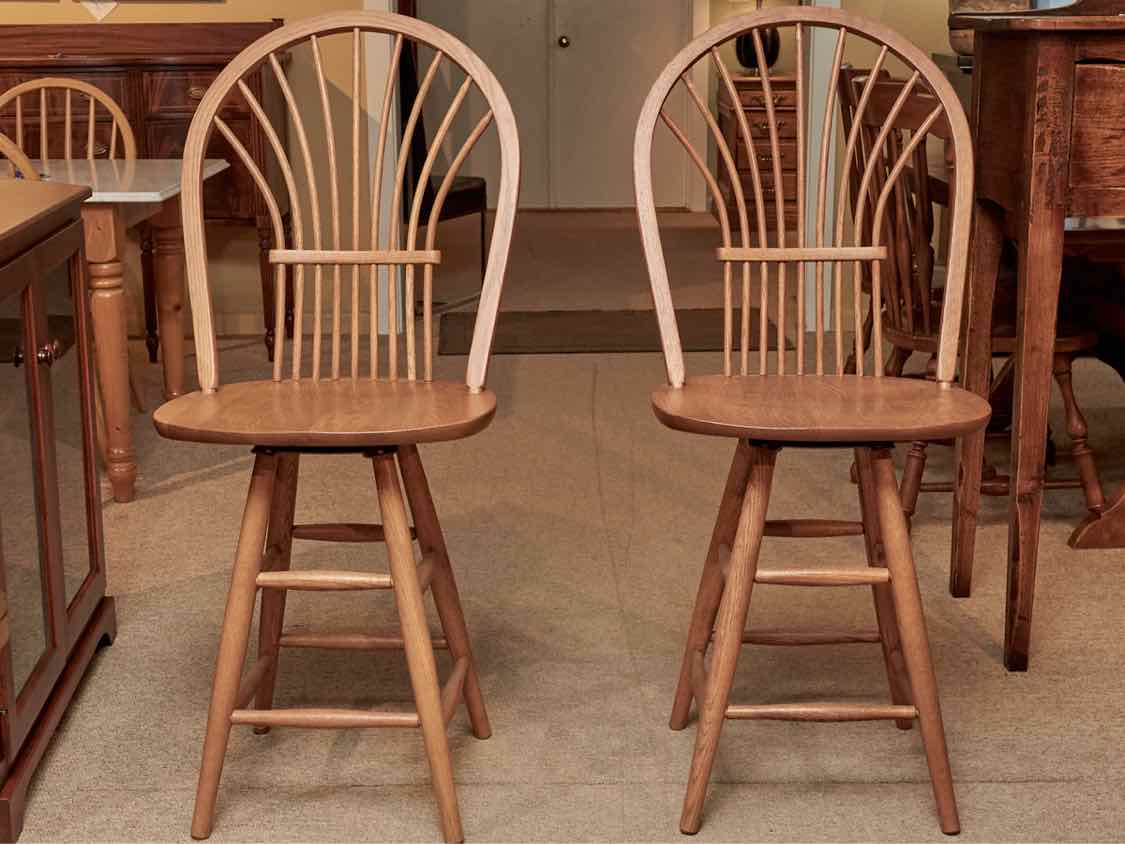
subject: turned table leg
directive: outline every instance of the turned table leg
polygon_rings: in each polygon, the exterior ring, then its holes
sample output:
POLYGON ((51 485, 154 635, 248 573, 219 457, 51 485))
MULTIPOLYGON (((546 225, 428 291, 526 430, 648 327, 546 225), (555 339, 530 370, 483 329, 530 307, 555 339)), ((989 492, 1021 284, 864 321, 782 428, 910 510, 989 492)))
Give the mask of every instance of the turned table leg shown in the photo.
POLYGON ((184 301, 184 244, 179 202, 177 197, 166 201, 160 211, 151 221, 152 235, 155 244, 154 269, 159 340, 161 344, 165 399, 172 399, 184 393, 184 368, 185 352, 183 319, 184 301))
POLYGON ((129 369, 126 320, 121 253, 124 241, 124 227, 116 207, 111 205, 88 205, 82 208, 91 293, 90 307, 95 345, 95 357, 105 417, 107 472, 116 502, 128 502, 134 498, 137 468, 130 419, 129 369))

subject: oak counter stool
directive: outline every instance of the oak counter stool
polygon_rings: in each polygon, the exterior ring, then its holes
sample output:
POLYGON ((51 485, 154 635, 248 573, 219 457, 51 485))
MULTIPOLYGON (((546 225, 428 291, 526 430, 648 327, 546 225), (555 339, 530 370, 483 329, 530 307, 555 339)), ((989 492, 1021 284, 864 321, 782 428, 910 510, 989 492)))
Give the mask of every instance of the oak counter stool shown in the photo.
MULTIPOLYGON (((685 834, 697 832, 722 725, 725 718, 814 721, 894 720, 903 728, 918 720, 943 833, 956 834, 960 828, 935 678, 906 522, 890 453, 893 443, 952 437, 985 427, 990 416, 987 401, 954 385, 973 192, 972 148, 966 116, 949 81, 923 52, 886 26, 836 10, 784 7, 730 19, 698 37, 674 58, 656 82, 643 107, 636 132, 634 166, 640 228, 670 382, 651 396, 655 413, 668 427, 691 433, 736 438, 737 445, 703 571, 673 705, 671 728, 684 729, 694 697, 700 715, 680 827, 685 834), (888 255, 884 225, 891 190, 939 119, 949 123, 953 154, 951 245, 934 382, 886 377, 882 321, 873 325, 873 369, 865 376, 861 266, 868 266, 877 313, 883 288, 881 275, 888 255), (720 223, 724 313, 723 374, 686 377, 653 196, 652 147, 658 120, 677 137, 709 186, 720 223), (881 641, 892 704, 809 703, 746 705, 727 703, 742 644, 793 645, 881 641), (834 101, 848 38, 877 48, 871 80, 892 56, 907 67, 908 79, 863 164, 863 183, 881 168, 886 175, 870 226, 864 224, 865 207, 856 208, 856 235, 845 236, 850 159, 859 153, 856 130, 838 133, 845 153, 835 197, 833 232, 826 227, 833 127, 839 115, 834 101), (832 520, 766 520, 776 456, 783 447, 853 448, 859 472, 861 523, 832 520), (763 631, 745 627, 755 583, 797 586, 870 586, 873 591, 878 631, 763 631), (797 224, 792 232, 777 201, 775 232, 766 224, 759 153, 773 164, 772 184, 780 186, 779 134, 760 32, 769 26, 793 29, 796 48, 797 224), (737 149, 731 150, 691 76, 697 61, 712 62, 721 87, 733 87, 718 46, 742 34, 751 35, 758 57, 765 104, 759 121, 740 116, 737 149), (763 569, 757 566, 763 536, 819 537, 863 534, 868 565, 860 567, 763 569), (703 116, 735 192, 737 218, 733 222, 705 158, 662 106, 675 84, 683 85, 703 116), (815 172, 805 173, 810 133, 804 59, 815 32, 828 30, 835 43, 824 113, 817 118, 822 140, 815 172), (887 161, 885 140, 907 97, 914 88, 927 89, 935 99, 895 158, 887 161), (835 303, 850 289, 855 307, 854 344, 845 342, 842 308, 835 308, 833 326, 825 325, 825 266, 831 264, 835 303), (805 185, 816 179, 815 227, 805 227, 805 185), (806 344, 805 281, 812 278, 814 318, 806 344), (749 186, 737 177, 735 161, 746 154, 753 167, 749 186), (752 266, 759 271, 760 299, 750 303, 752 266), (855 351, 857 374, 846 374, 846 353, 855 351), (787 309, 789 280, 796 284, 796 307, 787 309), (776 319, 776 349, 770 350, 769 318, 776 319), (795 356, 785 348, 786 332, 796 336, 795 356), (761 310, 757 327, 749 325, 752 303, 761 310), (735 311, 740 311, 738 355, 735 350, 735 311), (759 349, 751 360, 750 339, 756 334, 759 349)), ((861 118, 871 91, 866 85, 857 106, 861 118)))
POLYGON ((249 46, 218 76, 200 103, 185 146, 183 208, 187 263, 201 390, 168 402, 155 413, 156 429, 170 439, 250 446, 255 457, 220 640, 191 834, 208 838, 231 725, 325 728, 421 727, 446 842, 463 841, 445 727, 463 700, 476 737, 488 738, 490 729, 453 574, 417 445, 466 437, 489 425, 497 403, 484 382, 516 209, 519 174, 518 134, 510 103, 492 73, 467 46, 427 23, 390 13, 358 12, 322 15, 280 28, 249 46), (205 247, 200 169, 212 132, 219 131, 249 170, 270 209, 277 248, 270 252, 276 280, 275 353, 272 379, 220 385, 205 247), (467 155, 492 123, 500 136, 500 182, 494 230, 465 382, 432 380, 432 272, 442 259, 434 243, 443 200, 467 155), (280 647, 404 649, 417 711, 272 708, 280 647), (411 41, 433 49, 403 135, 409 140, 438 72, 462 78, 426 153, 425 174, 433 167, 468 96, 484 98, 483 115, 455 150, 427 217, 422 220, 419 191, 402 226, 403 189, 410 143, 403 144, 394 167, 392 199, 382 208, 388 119, 395 96, 395 67, 411 41), (301 453, 351 454, 372 460, 382 524, 293 524, 299 461, 301 453), (402 632, 384 636, 283 631, 286 590, 392 590, 402 632), (367 159, 362 98, 364 39, 386 38, 391 48, 375 152, 369 230, 361 231, 361 187, 367 159), (290 571, 292 540, 386 542, 390 571, 290 571), (269 141, 286 184, 293 221, 292 242, 287 244, 279 206, 264 175, 222 117, 222 105, 230 98, 244 99, 269 141), (323 41, 351 54, 352 95, 342 144, 333 137, 333 107, 322 63, 323 41), (244 80, 259 67, 276 77, 300 155, 290 163, 275 124, 244 80), (320 93, 306 122, 278 56, 298 49, 310 51, 320 93), (262 592, 258 660, 242 673, 258 591, 262 592), (295 333, 285 368, 285 281, 293 272, 295 333), (423 600, 428 590, 433 596, 445 638, 434 642, 427 625, 423 600), (439 686, 433 646, 447 647, 454 661, 450 678, 439 686), (423 342, 415 337, 414 292, 416 269, 421 268, 423 342), (352 185, 349 206, 341 209, 339 157, 346 161, 352 185), (315 160, 309 148, 312 128, 325 132, 326 159, 315 160), (390 341, 380 357, 379 301, 385 302, 390 341), (396 284, 386 282, 402 272, 405 318, 399 321, 396 284), (303 353, 311 310, 311 355, 303 353), (341 228, 342 212, 351 222, 350 238, 341 228), (389 224, 389 238, 380 238, 380 218, 389 224), (415 531, 421 554, 416 560, 411 539, 415 531), (306 281, 312 289, 311 309, 305 301, 306 281), (414 521, 408 518, 399 472, 414 521), (370 313, 360 319, 361 298, 370 313), (327 198, 317 188, 329 184, 327 198))

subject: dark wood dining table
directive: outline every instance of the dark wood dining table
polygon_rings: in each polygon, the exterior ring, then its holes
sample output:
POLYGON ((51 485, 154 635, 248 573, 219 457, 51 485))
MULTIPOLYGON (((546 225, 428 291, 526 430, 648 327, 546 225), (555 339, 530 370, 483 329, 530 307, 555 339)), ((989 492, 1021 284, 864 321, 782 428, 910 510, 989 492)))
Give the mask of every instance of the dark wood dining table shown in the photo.
MULTIPOLYGON (((985 396, 991 369, 991 314, 1002 239, 1011 238, 1018 246, 1017 340, 1012 426, 1007 590, 1003 662, 1010 671, 1027 670, 1043 497, 1051 371, 1064 249, 1065 220, 1069 217, 1125 217, 1125 14, 1125 5, 1117 0, 1079 0, 1076 4, 1053 12, 952 15, 949 28, 975 31, 972 121, 976 151, 977 206, 970 249, 970 294, 962 373, 964 386, 985 396)), ((955 491, 950 591, 957 597, 970 593, 985 434, 981 431, 957 443, 958 481, 955 491)), ((1125 546, 1125 491, 1118 491, 1100 512, 1092 512, 1071 538, 1071 544, 1086 547, 1125 546)), ((1086 240, 1121 239, 1120 231, 1085 235, 1086 240)))

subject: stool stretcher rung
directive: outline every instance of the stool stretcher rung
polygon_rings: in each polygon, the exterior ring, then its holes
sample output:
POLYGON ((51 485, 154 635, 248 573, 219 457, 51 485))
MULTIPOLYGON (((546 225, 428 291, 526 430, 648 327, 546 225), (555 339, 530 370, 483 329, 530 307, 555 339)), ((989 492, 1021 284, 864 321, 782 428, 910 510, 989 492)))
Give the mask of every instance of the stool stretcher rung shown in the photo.
POLYGON ((729 705, 724 716, 729 719, 742 720, 776 720, 818 722, 831 722, 914 719, 918 716, 915 706, 880 704, 790 703, 782 704, 748 705, 729 705))
POLYGON ((347 591, 380 589, 385 590, 394 588, 390 574, 332 570, 314 570, 312 571, 293 571, 263 572, 258 575, 256 580, 259 587, 305 591, 347 591))
POLYGON ((787 520, 766 520, 764 535, 771 537, 806 538, 822 538, 863 535, 863 522, 856 521, 821 519, 791 519, 787 520))
POLYGON ((422 558, 417 567, 417 573, 420 587, 423 594, 429 589, 432 579, 434 571, 434 560, 432 554, 426 553, 422 558))
MULTIPOLYGON (((311 523, 292 526, 292 535, 294 539, 313 541, 340 542, 353 543, 386 542, 382 524, 356 523, 311 523)), ((411 526, 411 537, 416 539, 416 530, 411 526)))
MULTIPOLYGON (((377 651, 384 650, 403 650, 404 641, 401 635, 396 633, 326 632, 292 630, 282 634, 279 641, 281 647, 323 649, 377 651)), ((449 649, 446 638, 432 638, 433 649, 449 649)))
POLYGON ((704 653, 701 651, 696 651, 693 655, 691 670, 691 677, 692 693, 697 702, 702 702, 705 698, 706 687, 707 681, 707 674, 704 662, 704 653))
POLYGON ((848 631, 807 630, 762 629, 760 630, 747 630, 743 635, 742 643, 749 644, 775 646, 796 646, 842 644, 875 643, 882 642, 878 630, 848 631))
POLYGON ((419 727, 420 721, 416 712, 377 711, 341 708, 290 708, 265 710, 237 709, 232 712, 230 721, 234 725, 248 725, 264 727, 290 727, 322 729, 397 727, 419 727))
POLYGON ((462 699, 463 689, 470 663, 466 657, 461 657, 455 661, 452 672, 441 690, 441 704, 444 721, 447 725, 454 715, 457 705, 462 699))
POLYGON ((275 658, 272 654, 258 659, 245 674, 240 684, 235 703, 235 708, 243 708, 253 697, 266 673, 274 662, 275 658))
POLYGON ((889 582, 890 575, 887 569, 879 567, 866 567, 851 569, 788 569, 758 570, 755 575, 755 582, 760 584, 806 586, 866 586, 889 582))

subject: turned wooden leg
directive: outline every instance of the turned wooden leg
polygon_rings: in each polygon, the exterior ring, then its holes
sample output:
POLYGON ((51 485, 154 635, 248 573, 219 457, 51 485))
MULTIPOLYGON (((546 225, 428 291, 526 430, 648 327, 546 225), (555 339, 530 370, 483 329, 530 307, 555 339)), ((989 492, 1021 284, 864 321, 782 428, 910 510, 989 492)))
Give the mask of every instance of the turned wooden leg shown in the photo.
POLYGON ((250 632, 257 590, 256 579, 260 570, 276 476, 277 458, 274 454, 258 452, 255 457, 247 503, 244 512, 221 633, 191 831, 192 838, 208 838, 212 830, 216 798, 231 727, 230 717, 235 708, 250 632))
POLYGON ((112 487, 115 501, 128 502, 134 499, 137 467, 131 427, 128 347, 123 280, 122 250, 125 238, 123 224, 115 206, 86 204, 82 208, 91 295, 90 306, 94 332, 95 354, 105 420, 107 474, 112 487))
POLYGON ((157 324, 157 313, 153 258, 154 243, 150 226, 145 225, 140 228, 140 252, 145 330, 145 341, 149 362, 155 364, 158 360, 158 352, 159 344, 157 324))
MULTIPOLYGON (((962 360, 961 381, 963 388, 987 398, 992 364, 991 334, 992 330, 992 312, 1003 237, 1001 216, 998 208, 979 201, 975 210, 969 250, 970 259, 969 276, 966 285, 967 302, 962 360)), ((965 434, 955 442, 954 458, 956 475, 953 499, 953 522, 949 588, 954 597, 967 597, 970 593, 985 444, 985 429, 965 434)))
MULTIPOLYGON (((294 519, 300 455, 296 453, 285 453, 278 456, 277 473, 269 517, 263 566, 265 570, 286 571, 290 568, 293 523, 294 519)), ((270 660, 255 694, 255 708, 261 710, 272 709, 280 656, 279 643, 283 627, 287 589, 267 589, 262 591, 260 606, 258 661, 270 660)), ((255 734, 266 734, 269 730, 269 726, 254 726, 255 734)))
MULTIPOLYGON (((897 705, 912 705, 908 678, 898 632, 898 621, 895 611, 890 584, 884 583, 872 586, 874 605, 892 701, 897 705)), ((882 534, 879 521, 871 452, 869 448, 856 448, 855 461, 859 478, 859 497, 867 560, 870 566, 886 567, 882 543, 882 534)), ((900 729, 909 730, 914 725, 911 719, 898 719, 895 723, 900 729)))
POLYGON ((435 660, 413 550, 413 545, 393 451, 379 451, 372 458, 397 607, 400 619, 407 664, 430 767, 433 788, 439 809, 444 836, 447 844, 458 844, 464 839, 457 802, 447 735, 442 710, 435 660))
POLYGON ((899 621, 899 635, 932 783, 941 829, 945 834, 957 834, 960 827, 934 671, 907 525, 897 487, 891 453, 886 449, 876 449, 872 455, 878 510, 886 565, 890 573, 894 607, 899 621))
POLYGON ((183 326, 185 277, 183 232, 178 197, 166 201, 162 209, 152 220, 152 228, 156 249, 154 264, 158 323, 162 355, 165 400, 184 394, 185 343, 183 326))
POLYGON ((751 448, 747 442, 740 440, 735 450, 700 581, 670 718, 670 729, 681 730, 687 726, 693 697, 692 672, 696 656, 706 654, 723 590, 722 568, 733 545, 751 464, 751 448))
POLYGON ((740 511, 737 529, 726 573, 726 581, 719 607, 711 665, 705 680, 705 700, 701 702, 694 750, 680 824, 681 832, 693 834, 699 830, 707 787, 725 715, 744 632, 765 524, 776 453, 775 449, 751 445, 749 479, 740 511))
POLYGON ((909 523, 915 512, 925 466, 927 442, 915 441, 911 445, 906 457, 901 484, 900 494, 903 504, 904 514, 909 523))
POLYGON ((463 696, 474 734, 478 739, 487 739, 492 733, 480 686, 478 672, 471 648, 470 639, 446 546, 421 459, 416 446, 408 445, 399 447, 398 460, 420 547, 424 554, 429 553, 434 557, 434 572, 431 584, 431 591, 452 657, 456 660, 464 658, 468 663, 463 696))
POLYGON ((1088 426, 1074 396, 1071 368, 1073 356, 1066 354, 1056 354, 1054 358, 1053 373, 1064 403, 1068 432, 1072 445, 1072 453, 1082 484, 1088 510, 1093 514, 1101 513, 1105 507, 1105 499, 1099 479, 1093 453, 1087 444, 1088 426))

